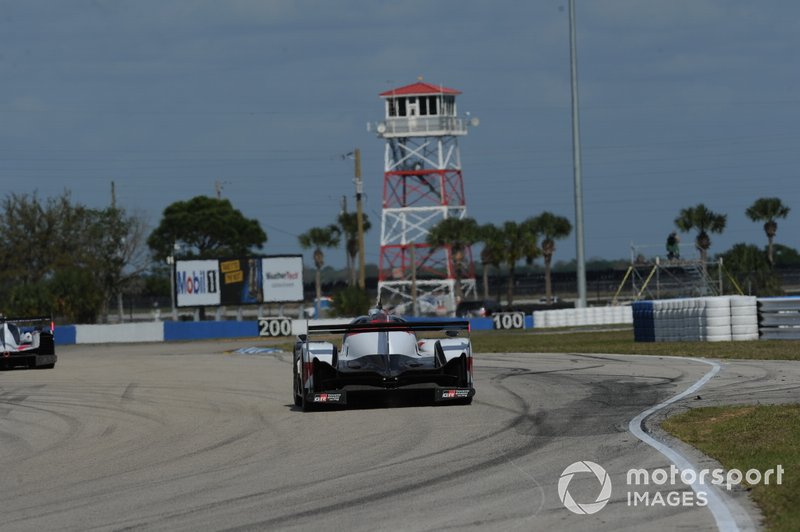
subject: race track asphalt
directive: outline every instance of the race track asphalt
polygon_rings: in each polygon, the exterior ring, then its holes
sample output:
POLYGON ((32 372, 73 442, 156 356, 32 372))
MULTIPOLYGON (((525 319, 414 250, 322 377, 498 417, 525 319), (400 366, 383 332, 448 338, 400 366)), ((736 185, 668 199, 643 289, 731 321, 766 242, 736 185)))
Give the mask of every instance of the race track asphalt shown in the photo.
MULTIPOLYGON (((646 409, 688 387, 709 371, 707 364, 685 359, 619 355, 521 354, 475 355, 476 399, 471 406, 432 406, 414 403, 360 404, 351 409, 304 413, 292 406, 289 353, 251 354, 225 353, 235 348, 259 344, 253 339, 246 341, 63 347, 54 370, 14 370, 0 373, 0 530, 321 530, 450 530, 634 530, 717 529, 712 515, 705 506, 629 505, 625 473, 631 468, 669 468, 668 460, 628 432, 628 421, 646 409), (576 515, 563 506, 556 487, 563 470, 573 462, 589 460, 603 466, 610 476, 613 491, 607 507, 592 515, 576 515)), ((798 367, 752 362, 728 365, 693 399, 699 403, 725 400, 725 394, 773 394, 777 402, 797 395, 798 367)), ((601 485, 592 474, 579 473, 569 483, 569 494, 578 502, 596 502, 601 485)), ((650 495, 687 490, 685 486, 643 486, 650 495)), ((738 492, 737 497, 747 508, 746 496, 738 492)))

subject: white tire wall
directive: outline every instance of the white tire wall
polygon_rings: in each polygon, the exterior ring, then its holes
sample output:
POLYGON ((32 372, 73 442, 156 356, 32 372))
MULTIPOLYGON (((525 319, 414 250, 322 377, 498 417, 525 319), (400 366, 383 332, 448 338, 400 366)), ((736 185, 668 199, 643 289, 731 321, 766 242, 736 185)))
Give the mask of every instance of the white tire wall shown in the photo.
POLYGON ((758 309, 755 297, 745 296, 720 296, 714 297, 692 298, 638 302, 634 304, 633 314, 638 318, 634 322, 634 333, 637 341, 673 342, 678 341, 703 341, 716 342, 748 340, 755 340, 759 338, 758 318, 758 309))

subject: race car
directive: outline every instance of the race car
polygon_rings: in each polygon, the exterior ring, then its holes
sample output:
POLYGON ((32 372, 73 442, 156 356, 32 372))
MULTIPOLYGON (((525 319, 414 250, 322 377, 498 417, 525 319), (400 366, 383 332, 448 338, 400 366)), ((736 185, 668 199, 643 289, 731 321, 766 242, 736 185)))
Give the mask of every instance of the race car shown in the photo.
POLYGON ((18 367, 38 368, 45 369, 54 367, 57 359, 54 346, 54 326, 51 318, 47 317, 17 318, 0 317, 0 368, 7 369, 18 367))
POLYGON ((308 325, 308 334, 298 336, 293 355, 293 383, 294 403, 305 411, 324 405, 346 405, 350 395, 366 392, 413 392, 418 395, 432 392, 434 401, 470 404, 475 393, 472 372, 472 354, 468 321, 407 321, 378 308, 346 325, 308 325), (311 341, 312 334, 342 335, 341 344, 325 341, 311 341), (416 332, 439 332, 440 338, 418 339, 416 332))

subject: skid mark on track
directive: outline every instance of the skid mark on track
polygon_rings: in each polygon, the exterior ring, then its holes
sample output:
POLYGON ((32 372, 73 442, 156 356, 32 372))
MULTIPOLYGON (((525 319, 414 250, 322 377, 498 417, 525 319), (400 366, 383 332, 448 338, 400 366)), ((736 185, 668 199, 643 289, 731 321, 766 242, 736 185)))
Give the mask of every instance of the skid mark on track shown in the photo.
POLYGON ((122 401, 132 400, 134 392, 138 385, 137 383, 131 383, 127 386, 121 396, 122 401))

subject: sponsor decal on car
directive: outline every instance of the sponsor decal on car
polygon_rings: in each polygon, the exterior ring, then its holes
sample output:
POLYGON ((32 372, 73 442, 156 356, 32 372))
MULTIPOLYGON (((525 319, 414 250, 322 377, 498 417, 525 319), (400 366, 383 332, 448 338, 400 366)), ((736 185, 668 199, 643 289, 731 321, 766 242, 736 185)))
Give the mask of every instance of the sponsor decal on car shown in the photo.
POLYGON ((340 402, 342 398, 342 393, 324 393, 322 394, 315 394, 314 398, 314 402, 330 403, 331 402, 340 402))
POLYGON ((470 389, 445 389, 441 391, 441 399, 452 399, 469 398, 470 389))

